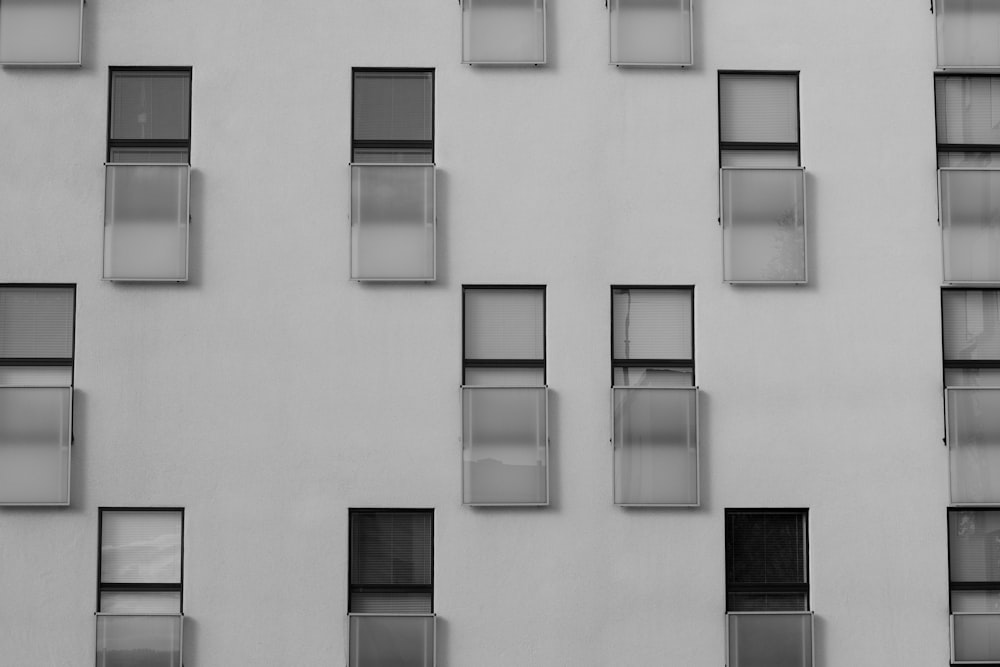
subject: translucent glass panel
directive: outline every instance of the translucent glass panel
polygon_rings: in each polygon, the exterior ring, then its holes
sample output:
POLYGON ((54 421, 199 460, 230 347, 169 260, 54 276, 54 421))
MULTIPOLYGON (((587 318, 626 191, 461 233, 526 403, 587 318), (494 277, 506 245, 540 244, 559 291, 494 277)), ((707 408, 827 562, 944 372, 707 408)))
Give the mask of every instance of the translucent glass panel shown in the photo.
POLYGON ((82 30, 83 0, 1 0, 0 5, 0 65, 80 66, 82 59, 82 30))
POLYGON ((694 383, 694 370, 690 368, 618 366, 613 369, 613 386, 630 387, 691 387, 694 383))
POLYGON ((1000 613, 955 613, 951 615, 952 625, 952 664, 975 663, 985 663, 994 664, 1000 662, 1000 613))
POLYGON ((692 0, 611 0, 609 5, 610 11, 610 27, 611 63, 622 65, 663 65, 684 66, 693 64, 692 33, 692 0))
POLYGON ((520 289, 515 287, 498 289, 465 289, 464 294, 465 346, 465 359, 480 359, 544 360, 544 291, 540 289, 520 289))
POLYGON ((799 613, 727 613, 728 627, 728 667, 811 667, 814 663, 813 640, 813 616, 811 612, 799 613))
POLYGON ((106 169, 105 231, 104 236, 104 278, 108 280, 151 281, 159 280, 186 281, 188 272, 189 206, 190 170, 186 164, 108 164, 106 169))
POLYGON ((698 407, 696 388, 634 388, 616 387, 612 390, 613 412, 614 479, 614 500, 615 504, 695 506, 699 504, 698 407))
POLYGON ((100 583, 129 584, 181 584, 182 528, 182 513, 178 511, 150 510, 132 510, 124 511, 104 510, 102 514, 101 533, 101 562, 100 583))
POLYGON ((183 618, 180 614, 150 615, 123 615, 98 613, 96 624, 96 667, 182 667, 182 640, 183 618))
POLYGON ((724 264, 724 280, 728 282, 803 283, 807 282, 806 253, 806 232, 805 173, 802 168, 767 168, 753 169, 722 168, 721 173, 721 190, 724 264))
POLYGON ((733 142, 798 143, 798 81, 796 75, 725 73, 719 75, 720 139, 722 143, 733 142))
POLYGON ((111 72, 111 104, 110 139, 141 140, 188 140, 190 136, 190 98, 191 76, 189 71, 160 71, 144 69, 140 70, 116 70, 111 72))
POLYGON ((1000 582, 1000 510, 959 510, 948 512, 949 532, 949 558, 951 582, 967 583, 1000 582))
POLYGON ((181 597, 180 592, 173 591, 155 592, 138 591, 116 592, 102 591, 100 595, 100 607, 102 612, 122 614, 146 614, 179 613, 181 609, 181 597))
POLYGON ((540 368, 488 368, 470 367, 465 369, 465 385, 501 386, 541 386, 545 384, 544 370, 540 368))
POLYGON ((947 289, 942 291, 942 309, 944 361, 971 360, 1000 360, 1000 291, 988 290, 967 290, 947 289))
POLYGON ((939 67, 987 67, 1000 68, 1000 5, 994 0, 937 0, 933 6, 937 17, 937 63, 939 67))
POLYGON ((70 470, 70 445, 72 429, 72 389, 68 387, 0 387, 0 504, 69 504, 70 470))
POLYGON ((9 285, 0 287, 0 359, 72 359, 73 353, 75 290, 71 287, 22 287, 9 285))
POLYGON ((474 64, 542 64, 546 61, 545 26, 545 0, 462 0, 463 28, 463 63, 474 64))
POLYGON ((433 165, 355 165, 351 167, 352 202, 351 225, 352 250, 351 277, 356 280, 435 280, 435 170, 433 165))
POLYGON ((1000 388, 957 388, 951 387, 946 390, 947 422, 947 441, 949 449, 952 503, 1000 503, 1000 388))
POLYGON ((349 667, 435 667, 435 617, 431 615, 360 615, 352 614, 349 618, 349 667))
POLYGON ((945 282, 1000 282, 1000 170, 939 169, 939 184, 940 219, 942 228, 944 278, 945 282))
POLYGON ((466 387, 462 387, 463 428, 463 500, 464 504, 543 505, 548 503, 548 452, 547 389, 543 387, 466 387))
POLYGON ((693 302, 691 289, 642 289, 614 289, 612 295, 612 356, 616 359, 691 359, 693 355, 693 302))
POLYGON ((799 158, 797 150, 722 150, 720 154, 721 166, 726 167, 799 167, 799 158))
POLYGON ((977 144, 1000 144, 1000 77, 948 75, 935 77, 935 94, 938 144, 955 144, 973 147, 977 144))
MULTIPOLYGON (((357 141, 377 140, 382 141, 429 141, 433 139, 433 71, 406 71, 396 70, 374 71, 361 70, 354 72, 353 109, 353 138, 357 141)), ((370 162, 383 160, 361 160, 355 155, 355 162, 370 162)))
POLYGON ((1000 590, 987 590, 971 591, 951 590, 951 612, 963 612, 986 613, 1000 612, 1000 590))

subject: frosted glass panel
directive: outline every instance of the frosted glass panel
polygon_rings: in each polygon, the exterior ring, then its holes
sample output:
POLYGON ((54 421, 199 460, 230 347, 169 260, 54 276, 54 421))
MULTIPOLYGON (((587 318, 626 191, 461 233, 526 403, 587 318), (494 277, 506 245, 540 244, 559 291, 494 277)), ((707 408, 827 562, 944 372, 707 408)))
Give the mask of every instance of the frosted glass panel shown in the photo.
POLYGON ((106 170, 105 235, 104 242, 104 278, 112 280, 171 280, 182 281, 187 279, 189 212, 189 166, 182 165, 107 165, 106 170))
POLYGON ((1000 77, 949 76, 935 76, 937 139, 939 144, 1000 144, 1000 77))
POLYGON ((646 289, 613 289, 612 296, 613 357, 617 359, 691 359, 693 354, 693 294, 692 290, 646 289))
POLYGON ((548 500, 547 477, 548 444, 547 429, 547 389, 531 387, 464 387, 462 391, 463 403, 463 443, 464 487, 463 502, 470 504, 546 504, 548 500))
POLYGON ((729 613, 728 618, 728 667, 813 667, 813 617, 811 613, 767 613, 757 614, 729 613))
POLYGON ((699 501, 698 486, 698 427, 697 388, 630 388, 615 387, 613 391, 614 429, 614 487, 616 504, 696 505, 699 501))
POLYGON ((142 164, 190 164, 189 153, 187 149, 144 147, 112 147, 110 151, 110 163, 142 164))
POLYGON ((433 152, 429 150, 415 149, 363 149, 355 148, 353 152, 353 162, 368 164, 429 164, 433 162, 433 152))
POLYGON ((101 583, 181 583, 182 515, 179 511, 106 511, 102 511, 101 537, 101 583))
POLYGON ((145 667, 181 667, 182 639, 182 617, 178 615, 111 615, 99 614, 97 618, 96 667, 130 667, 138 665, 145 667))
POLYGON ((0 387, 0 504, 69 504, 70 443, 72 428, 72 389, 65 387, 0 387))
POLYGON ((688 387, 693 386, 694 373, 692 368, 644 367, 615 367, 613 371, 613 385, 625 387, 688 387))
POLYGON ((354 113, 354 140, 411 141, 428 141, 433 139, 433 73, 425 71, 357 71, 354 75, 353 105, 354 113))
POLYGON ((470 359, 506 359, 539 360, 544 359, 544 291, 540 289, 466 289, 464 293, 465 305, 465 358, 470 359))
POLYGON ((0 5, 0 63, 7 65, 79 65, 81 60, 82 0, 1 0, 0 5))
POLYGON ((189 140, 190 92, 191 80, 190 72, 137 70, 135 71, 112 71, 111 139, 174 140, 189 140))
POLYGON ((463 63, 538 64, 545 62, 545 0, 462 0, 463 26, 463 63))
POLYGON ((947 412, 947 440, 949 448, 951 487, 951 499, 953 503, 1000 503, 1000 388, 962 389, 950 388, 946 390, 947 412))
POLYGON ((100 596, 101 604, 101 611, 105 613, 133 614, 166 613, 181 613, 181 596, 179 592, 130 592, 101 592, 100 596))
POLYGON ((946 290, 942 291, 944 360, 985 360, 1000 359, 1000 290, 946 290))
POLYGON ((692 31, 691 0, 611 0, 610 9, 611 43, 611 62, 615 64, 659 65, 687 65, 693 62, 691 37, 692 31))
POLYGON ((948 512, 949 532, 949 551, 950 577, 952 582, 1000 582, 1000 511, 992 510, 960 510, 948 512))
POLYGON ((541 386, 545 385, 544 370, 540 368, 465 368, 465 385, 510 386, 541 386))
POLYGON ((0 286, 0 358, 69 358, 73 357, 74 301, 74 288, 0 286))
POLYGON ((940 181, 940 214, 943 246, 944 280, 951 282, 1000 282, 1000 170, 965 170, 941 169, 939 173, 940 181))
POLYGON ((982 614, 973 614, 957 613, 952 615, 953 647, 953 663, 989 663, 1000 662, 1000 613, 982 614))
POLYGON ((352 250, 352 278, 360 280, 433 280, 435 276, 435 171, 433 165, 353 165, 351 169, 352 177, 352 207, 351 222, 352 250))
POLYGON ((722 211, 724 266, 724 280, 732 282, 806 282, 805 184, 804 169, 722 169, 722 211))
POLYGON ((720 112, 721 142, 798 142, 798 118, 797 75, 721 74, 719 78, 720 112))
POLYGON ((937 47, 939 67, 1000 67, 1000 4, 993 0, 935 0, 934 9, 937 16, 937 47))
POLYGON ((435 616, 365 616, 351 615, 349 621, 349 667, 435 667, 435 616))

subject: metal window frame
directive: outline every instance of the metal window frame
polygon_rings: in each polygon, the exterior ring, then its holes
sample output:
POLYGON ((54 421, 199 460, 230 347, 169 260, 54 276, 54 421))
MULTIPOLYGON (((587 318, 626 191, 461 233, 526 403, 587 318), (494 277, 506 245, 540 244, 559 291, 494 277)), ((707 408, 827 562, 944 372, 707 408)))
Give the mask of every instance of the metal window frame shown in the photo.
POLYGON ((0 357, 0 367, 53 366, 68 367, 70 371, 70 387, 74 387, 75 373, 75 354, 77 315, 77 283, 0 283, 0 292, 6 289, 68 289, 72 290, 73 304, 71 339, 72 356, 67 358, 18 358, 0 357))
MULTIPOLYGON (((465 56, 466 36, 465 19, 466 5, 471 0, 459 0, 462 14, 461 21, 461 64, 473 66, 504 67, 533 67, 547 65, 548 42, 547 35, 547 5, 546 0, 535 0, 535 12, 541 5, 541 23, 542 51, 540 60, 506 61, 467 60, 465 56)), ((487 2, 491 0, 474 0, 478 2, 487 2)))
POLYGON ((717 76, 717 100, 718 118, 717 130, 719 139, 719 169, 723 169, 722 156, 723 151, 736 151, 743 150, 752 151, 767 150, 795 152, 798 167, 802 167, 801 152, 801 84, 800 71, 796 70, 719 70, 717 76), (796 118, 796 142, 723 142, 722 137, 722 120, 723 110, 721 102, 721 96, 722 78, 727 77, 738 77, 741 76, 761 76, 794 77, 796 94, 795 106, 796 118))
MULTIPOLYGON (((615 7, 619 5, 622 0, 605 0, 609 15, 609 64, 620 67, 655 68, 686 68, 694 66, 694 7, 697 0, 681 0, 687 3, 689 39, 688 58, 685 62, 647 62, 615 61, 613 47, 614 41, 614 31, 612 23, 612 15, 616 11, 615 7)), ((620 6, 617 11, 621 11, 620 6)))
MULTIPOLYGON (((805 593, 805 610, 799 610, 799 613, 811 611, 811 588, 809 522, 809 508, 755 508, 725 508, 724 513, 725 574, 726 579, 725 592, 727 613, 749 613, 729 609, 729 601, 730 593, 752 592, 766 593, 805 593), (736 514, 798 515, 801 519, 803 527, 803 569, 804 581, 793 583, 770 583, 734 584, 729 581, 730 559, 729 553, 731 537, 729 529, 729 517, 736 514)), ((794 613, 793 610, 778 612, 756 612, 759 613, 794 613)))
POLYGON ((375 163, 360 163, 356 161, 355 151, 362 149, 376 149, 388 151, 399 150, 425 150, 430 152, 431 158, 429 164, 435 164, 436 114, 436 69, 424 67, 352 67, 351 74, 351 155, 350 164, 377 164, 375 163), (431 135, 430 140, 360 140, 356 138, 356 121, 355 104, 357 75, 366 73, 421 73, 430 74, 431 106, 431 117, 430 121, 431 135))
MULTIPOLYGON (((83 40, 84 32, 83 34, 84 11, 86 0, 79 0, 79 14, 78 37, 79 43, 76 60, 74 61, 39 61, 35 62, 27 61, 18 61, 0 62, 0 66, 7 68, 77 68, 82 67, 83 40)), ((3 0, 0 0, 1 6, 3 0)))
POLYGON ((692 381, 691 386, 697 387, 695 371, 695 352, 696 348, 695 331, 695 321, 696 317, 694 291, 695 285, 648 285, 624 284, 610 286, 609 317, 609 327, 611 358, 611 387, 615 386, 614 373, 617 368, 658 366, 671 366, 681 368, 690 368, 692 372, 692 381), (690 331, 691 335, 691 358, 671 359, 654 358, 650 359, 624 359, 614 357, 615 332, 614 327, 614 304, 616 291, 664 291, 689 292, 691 311, 690 331))
POLYGON ((542 369, 543 381, 540 386, 547 386, 548 381, 547 372, 547 290, 545 285, 537 284, 467 284, 462 286, 462 386, 467 386, 466 377, 466 370, 472 368, 509 368, 542 369), (542 359, 469 359, 466 354, 467 315, 466 310, 466 292, 474 290, 512 291, 537 290, 541 291, 542 299, 542 359))
POLYGON ((997 79, 997 83, 1000 84, 1000 72, 966 71, 951 70, 947 72, 937 71, 933 73, 934 101, 935 141, 936 145, 938 169, 941 169, 941 154, 951 152, 980 153, 1000 153, 1000 144, 956 144, 944 143, 940 142, 938 111, 937 83, 938 79, 997 79))
POLYGON ((189 66, 109 66, 108 85, 107 140, 106 164, 128 164, 126 163, 115 163, 111 158, 111 151, 116 148, 146 148, 151 149, 162 148, 179 150, 184 149, 188 152, 188 166, 191 162, 191 141, 193 94, 193 67, 189 66), (187 139, 112 139, 112 121, 114 110, 115 74, 119 72, 143 73, 141 72, 186 74, 188 86, 188 115, 187 122, 188 134, 187 139))

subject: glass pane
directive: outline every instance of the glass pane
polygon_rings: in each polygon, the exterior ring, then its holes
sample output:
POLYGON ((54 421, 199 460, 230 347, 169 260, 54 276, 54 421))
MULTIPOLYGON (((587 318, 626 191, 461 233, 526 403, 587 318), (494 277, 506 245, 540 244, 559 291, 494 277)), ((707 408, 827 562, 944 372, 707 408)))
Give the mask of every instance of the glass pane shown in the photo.
POLYGON ((956 75, 935 77, 937 132, 937 142, 943 144, 1000 144, 1000 77, 975 77, 956 75))
POLYGON ((28 367, 18 366, 0 366, 0 385, 25 386, 68 387, 72 385, 72 368, 68 366, 32 366, 28 367))
POLYGON ((615 367, 613 371, 613 386, 626 387, 630 386, 659 387, 686 387, 693 386, 694 373, 692 368, 642 367, 615 367))
POLYGON ((734 74, 719 75, 720 115, 721 142, 798 142, 798 80, 796 75, 734 74))
POLYGON ((433 580, 432 542, 433 534, 433 515, 430 511, 410 512, 386 511, 352 511, 351 516, 351 546, 350 581, 352 585, 399 585, 406 586, 431 584, 433 580))
POLYGON ((944 360, 985 360, 1000 359, 1000 291, 986 290, 943 290, 942 295, 944 360))
POLYGON ((517 387, 534 386, 543 386, 545 382, 543 369, 539 368, 466 368, 464 385, 501 386, 513 386, 517 387))
POLYGON ((949 530, 949 555, 951 578, 952 582, 975 582, 1000 581, 1000 510, 960 510, 948 512, 949 530))
POLYGON ((811 614, 729 614, 728 643, 729 667, 811 667, 813 663, 813 623, 811 614))
POLYGON ((947 406, 947 437, 950 459, 951 497, 952 503, 1000 503, 1000 388, 994 389, 950 389, 946 390, 947 406))
POLYGON ((938 67, 1000 67, 1000 5, 994 0, 936 0, 934 10, 937 16, 938 67))
POLYGON ((80 0, 3 0, 0 4, 0 64, 81 64, 81 40, 82 4, 80 0))
POLYGON ((799 512, 734 511, 726 513, 726 544, 727 584, 781 584, 806 582, 805 540, 806 536, 806 515, 799 512))
POLYGON ((991 663, 1000 662, 1000 614, 996 613, 989 614, 953 614, 953 641, 954 661, 959 662, 991 663))
POLYGON ((959 170, 941 169, 940 173, 940 211, 943 239, 944 263, 944 280, 949 281, 1000 281, 1000 170, 959 170))
POLYGON ((65 504, 69 502, 71 415, 72 390, 68 388, 28 387, 0 387, 0 504, 65 504))
POLYGON ((945 383, 946 387, 980 386, 985 387, 1000 387, 1000 369, 950 369, 945 369, 945 383))
POLYGON ((805 192, 804 171, 797 169, 722 169, 722 203, 724 266, 724 280, 734 282, 806 282, 805 192))
POLYGON ((104 240, 104 278, 116 280, 185 280, 187 276, 189 213, 189 169, 187 165, 169 166, 140 165, 136 166, 108 165, 106 169, 105 235, 104 240))
POLYGON ((181 597, 180 592, 102 592, 100 596, 101 602, 101 612, 106 613, 134 614, 151 613, 181 613, 181 597))
POLYGON ((696 389, 679 389, 615 388, 613 392, 614 418, 613 439, 615 504, 661 504, 694 505, 698 503, 698 418, 696 389))
POLYGON ((499 289, 466 289, 464 293, 465 305, 465 358, 470 359, 521 359, 544 360, 544 291, 540 289, 503 288, 499 289))
POLYGON ((110 148, 110 162, 115 163, 138 164, 189 164, 189 151, 185 149, 161 148, 110 148))
POLYGON ((727 611, 751 611, 755 612, 772 611, 806 611, 808 607, 805 593, 780 593, 755 591, 751 592, 729 593, 727 597, 727 611))
POLYGON ((358 163, 381 164, 389 163, 410 164, 433 164, 433 154, 431 150, 413 149, 396 149, 392 150, 382 149, 353 149, 353 162, 358 163))
POLYGON ((128 615, 97 615, 97 667, 132 667, 138 665, 145 667, 181 667, 182 627, 182 617, 173 615, 158 616, 128 615))
POLYGON ((462 4, 463 22, 463 63, 541 63, 545 62, 544 0, 465 0, 462 4))
POLYGON ((355 613, 429 613, 433 611, 431 591, 418 591, 382 590, 380 591, 352 591, 350 595, 350 612, 355 613))
POLYGON ((1000 168, 1000 152, 982 151, 973 151, 965 152, 954 151, 950 152, 938 152, 938 166, 941 168, 951 167, 978 168, 988 169, 993 168, 1000 168))
POLYGON ((101 515, 101 583, 181 583, 182 515, 180 511, 126 511, 104 510, 101 515))
POLYGON ((723 150, 721 154, 721 167, 799 167, 799 156, 797 150, 723 150))
POLYGON ((950 596, 951 598, 951 610, 954 612, 1000 612, 1000 591, 984 591, 952 591, 950 596))
POLYGON ((426 71, 355 71, 354 76, 353 105, 354 121, 354 140, 411 141, 430 141, 433 137, 433 73, 426 71))
POLYGON ((435 657, 435 629, 433 616, 350 616, 349 667, 370 667, 381 666, 404 667, 433 667, 435 657))
POLYGON ((27 287, 5 286, 0 288, 0 358, 69 358, 73 357, 74 304, 75 296, 73 288, 27 287))
POLYGON ((610 7, 611 35, 611 62, 623 64, 692 64, 691 27, 691 0, 612 0, 610 7))
POLYGON ((547 390, 543 388, 467 388, 463 389, 463 437, 464 489, 463 502, 471 504, 546 504, 548 500, 547 477, 547 390))
POLYGON ((352 166, 352 213, 351 217, 352 255, 352 279, 412 279, 433 280, 435 273, 435 172, 433 166, 371 166, 352 166))
POLYGON ((112 71, 111 128, 111 139, 171 140, 189 140, 191 74, 185 71, 162 71, 134 70, 134 71, 112 71))
POLYGON ((689 290, 651 289, 612 289, 612 301, 613 359, 691 359, 693 354, 693 292, 689 290))

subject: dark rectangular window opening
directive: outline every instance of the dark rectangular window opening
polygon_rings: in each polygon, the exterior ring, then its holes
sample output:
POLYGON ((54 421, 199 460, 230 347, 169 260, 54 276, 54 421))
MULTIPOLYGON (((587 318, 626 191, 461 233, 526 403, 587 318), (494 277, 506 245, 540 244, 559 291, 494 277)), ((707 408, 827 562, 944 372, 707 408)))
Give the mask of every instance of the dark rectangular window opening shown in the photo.
POLYGON ((795 71, 733 71, 723 70, 718 73, 719 127, 719 167, 754 167, 801 166, 799 104, 799 73, 795 71))
POLYGON ((433 509, 350 509, 349 514, 349 588, 348 613, 396 614, 403 613, 426 614, 433 613, 433 522, 433 509))
POLYGON ((807 509, 725 509, 726 586, 726 612, 765 611, 809 611, 808 547, 807 509))
POLYGON ((191 89, 192 67, 110 67, 109 72, 109 94, 107 162, 123 164, 190 164, 191 89))
POLYGON ((352 69, 352 114, 351 163, 411 163, 434 164, 434 68, 359 68, 352 69))

